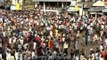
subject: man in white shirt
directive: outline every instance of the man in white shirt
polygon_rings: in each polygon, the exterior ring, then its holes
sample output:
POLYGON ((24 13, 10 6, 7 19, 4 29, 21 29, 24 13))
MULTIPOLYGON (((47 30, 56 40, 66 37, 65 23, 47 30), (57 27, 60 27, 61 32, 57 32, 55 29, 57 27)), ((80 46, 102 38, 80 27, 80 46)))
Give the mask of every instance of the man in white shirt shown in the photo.
POLYGON ((32 57, 32 60, 35 56, 35 52, 34 49, 31 53, 32 57))
POLYGON ((105 48, 107 48, 107 37, 104 42, 105 42, 105 48))
POLYGON ((64 49, 64 53, 68 54, 67 53, 68 45, 66 41, 63 46, 64 49))
POLYGON ((103 48, 103 44, 102 44, 99 46, 100 50, 101 52, 103 48))
POLYGON ((79 58, 77 54, 75 57, 75 60, 79 60, 79 58))
POLYGON ((10 60, 15 60, 15 58, 13 54, 10 54, 9 59, 10 60))
POLYGON ((104 60, 101 56, 100 54, 98 60, 104 60))
POLYGON ((6 60, 9 60, 10 55, 11 56, 10 52, 6 52, 6 60))
POLYGON ((18 60, 19 58, 19 54, 16 50, 15 55, 15 59, 18 60))
POLYGON ((38 43, 34 42, 33 43, 33 49, 36 49, 36 44, 38 43))
POLYGON ((2 54, 0 54, 0 60, 2 59, 2 54))
POLYGON ((3 18, 0 18, 0 22, 3 22, 3 18))

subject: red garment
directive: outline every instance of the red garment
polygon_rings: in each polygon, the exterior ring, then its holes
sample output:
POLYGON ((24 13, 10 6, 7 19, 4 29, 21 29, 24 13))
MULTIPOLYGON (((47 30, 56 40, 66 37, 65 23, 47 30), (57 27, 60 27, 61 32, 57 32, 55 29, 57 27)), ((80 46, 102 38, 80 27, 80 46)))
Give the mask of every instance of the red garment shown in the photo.
POLYGON ((53 48, 53 44, 51 40, 50 43, 50 48, 53 48))
POLYGON ((48 46, 50 49, 53 48, 53 43, 51 39, 51 37, 48 42, 48 46))
POLYGON ((45 46, 45 43, 43 42, 41 42, 41 46, 45 46))
POLYGON ((101 53, 102 58, 105 58, 105 52, 103 50, 101 53))
POLYGON ((37 35, 35 38, 36 43, 37 42, 39 41, 39 37, 37 35))

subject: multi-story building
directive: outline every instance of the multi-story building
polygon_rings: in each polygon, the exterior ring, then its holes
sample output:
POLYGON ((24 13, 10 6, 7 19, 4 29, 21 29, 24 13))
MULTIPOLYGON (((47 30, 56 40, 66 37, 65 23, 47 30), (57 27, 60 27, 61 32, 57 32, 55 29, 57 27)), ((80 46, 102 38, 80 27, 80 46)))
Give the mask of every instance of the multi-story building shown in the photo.
POLYGON ((54 11, 58 13, 62 8, 65 8, 70 5, 70 4, 72 0, 34 0, 32 1, 37 2, 41 7, 42 5, 42 11, 54 11))
MULTIPOLYGON (((81 2, 81 0, 76 0, 78 1, 74 0, 32 0, 34 1, 38 3, 39 3, 39 6, 40 4, 43 8, 43 11, 60 11, 64 9, 65 10, 66 10, 70 7, 68 6, 72 6, 72 9, 68 11, 75 11, 75 5, 78 5, 80 7, 79 5, 81 4, 77 4, 77 2, 81 2), (73 2, 73 3, 72 4, 72 2, 73 2)), ((80 10, 80 9, 79 8, 79 10, 80 10)))

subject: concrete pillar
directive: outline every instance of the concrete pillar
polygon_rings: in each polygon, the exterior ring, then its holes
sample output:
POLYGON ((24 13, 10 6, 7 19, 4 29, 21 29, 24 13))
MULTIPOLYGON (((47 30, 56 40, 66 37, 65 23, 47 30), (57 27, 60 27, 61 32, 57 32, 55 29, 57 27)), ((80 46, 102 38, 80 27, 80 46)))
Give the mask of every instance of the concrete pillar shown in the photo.
POLYGON ((83 9, 81 8, 79 8, 79 15, 81 16, 83 13, 83 9))
POLYGON ((97 19, 97 17, 98 13, 95 13, 95 19, 97 19))
POLYGON ((62 9, 64 6, 63 1, 62 3, 62 9))
POLYGON ((43 10, 45 13, 46 9, 45 2, 43 2, 43 10))

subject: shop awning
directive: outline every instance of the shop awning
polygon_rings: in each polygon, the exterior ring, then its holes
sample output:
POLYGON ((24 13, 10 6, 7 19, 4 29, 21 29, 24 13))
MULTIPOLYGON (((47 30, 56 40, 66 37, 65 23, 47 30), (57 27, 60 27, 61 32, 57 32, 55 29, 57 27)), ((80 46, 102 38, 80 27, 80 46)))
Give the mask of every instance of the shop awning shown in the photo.
POLYGON ((105 6, 104 2, 100 1, 98 1, 94 3, 93 6, 105 6))
POLYGON ((105 9, 103 9, 102 12, 106 12, 107 14, 107 8, 105 9))
POLYGON ((90 12, 90 14, 97 14, 102 15, 104 13, 98 12, 90 12))
POLYGON ((71 12, 72 10, 72 12, 75 11, 75 7, 70 7, 66 10, 71 12))
POLYGON ((99 12, 103 10, 105 8, 103 7, 93 7, 91 8, 87 11, 95 12, 99 12))

